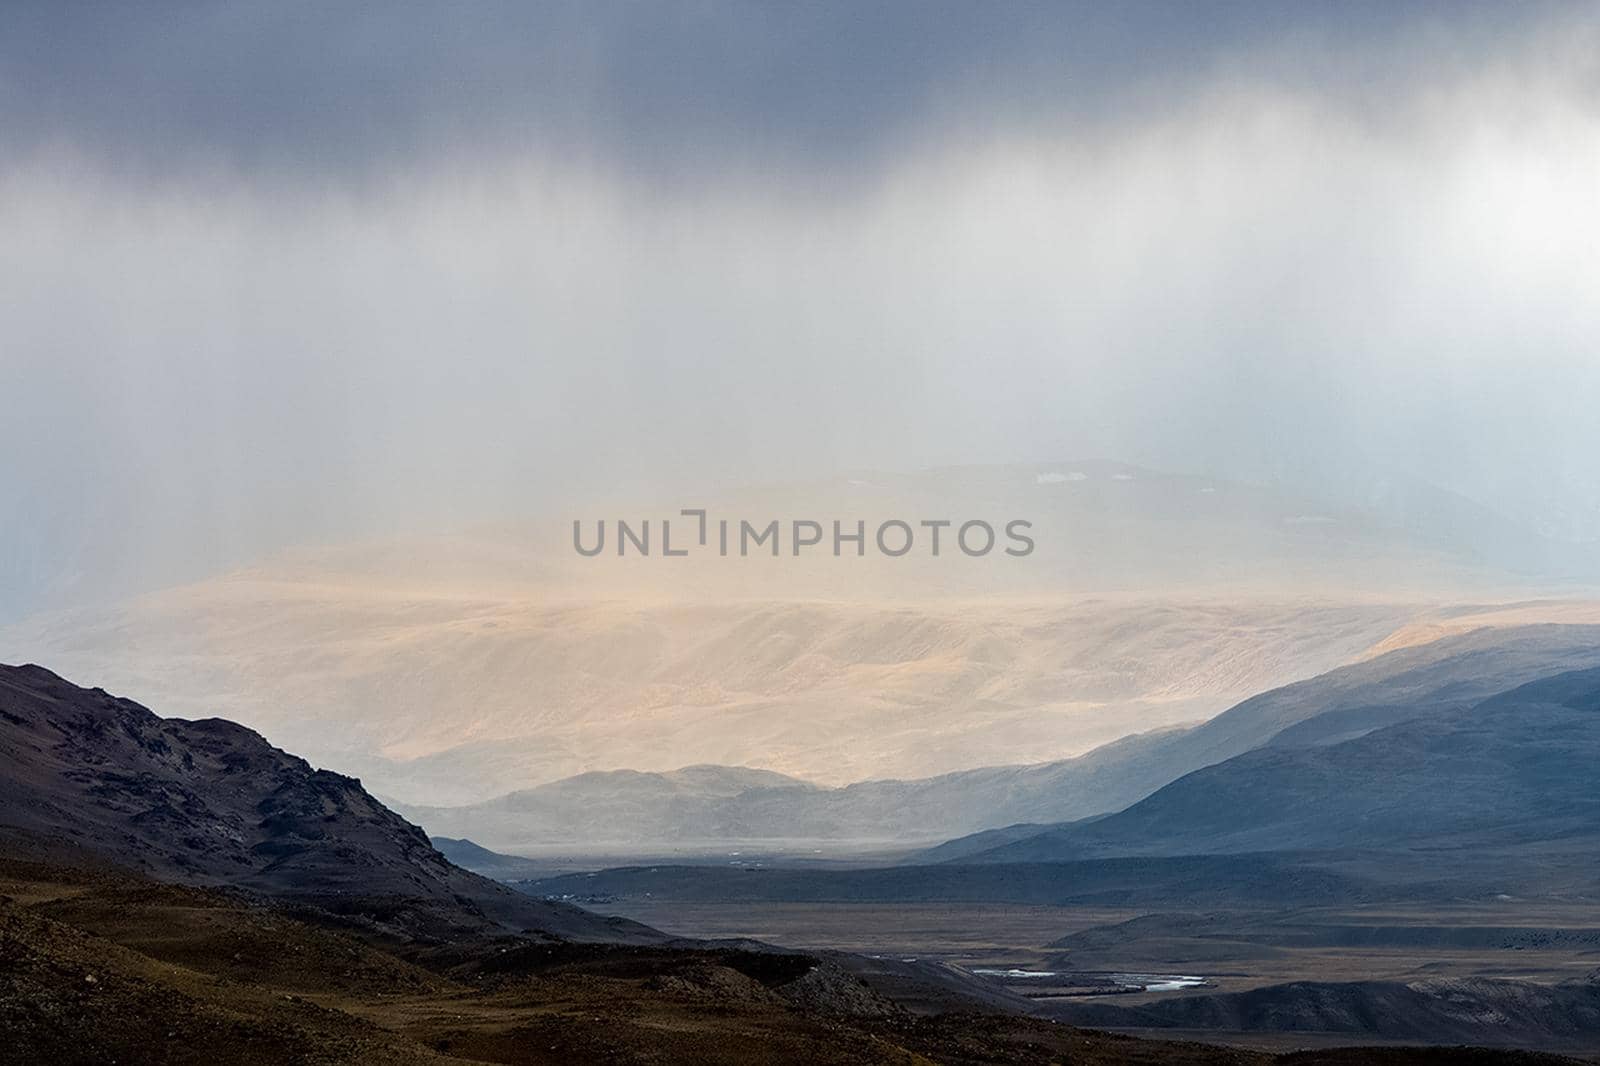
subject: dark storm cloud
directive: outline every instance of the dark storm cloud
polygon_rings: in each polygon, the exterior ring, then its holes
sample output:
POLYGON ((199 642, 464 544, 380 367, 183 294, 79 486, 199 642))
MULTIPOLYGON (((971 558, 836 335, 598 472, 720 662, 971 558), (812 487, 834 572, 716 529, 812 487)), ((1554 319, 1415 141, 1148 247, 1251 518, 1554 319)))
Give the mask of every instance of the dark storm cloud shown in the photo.
POLYGON ((930 136, 1009 131, 1034 124, 1095 122, 1170 104, 1203 79, 1234 77, 1288 81, 1371 110, 1451 67, 1473 64, 1571 5, 1359 2, 1315 4, 1251 0, 1203 4, 1181 1, 1137 3, 782 3, 156 4, 10 4, 0 16, 0 141, 10 153, 57 146, 108 157, 116 167, 161 176, 193 167, 314 179, 373 173, 444 154, 563 154, 649 181, 695 180, 725 168, 767 177, 864 173, 930 136))
POLYGON ((1467 494, 1572 539, 1600 536, 1600 430, 1591 411, 1600 380, 1600 208, 1600 7, 1518 3, 615 4, 25 4, 0 0, 0 397, 15 398, 0 431, 0 619, 64 591, 103 596, 238 564, 284 546, 522 516, 579 494, 804 479, 848 470, 1115 456, 1149 465, 1339 489, 1361 457, 1467 494))

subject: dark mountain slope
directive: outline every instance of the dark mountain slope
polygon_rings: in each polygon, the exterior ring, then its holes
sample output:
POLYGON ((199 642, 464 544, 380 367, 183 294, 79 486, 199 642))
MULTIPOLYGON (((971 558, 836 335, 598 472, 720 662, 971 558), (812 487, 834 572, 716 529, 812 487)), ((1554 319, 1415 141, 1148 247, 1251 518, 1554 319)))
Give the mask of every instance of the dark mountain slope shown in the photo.
MULTIPOLYGON (((1562 671, 1600 666, 1600 626, 1535 625, 1510 629, 1485 629, 1390 653, 1253 697, 1195 728, 1150 739, 1114 760, 1095 760, 1093 777, 1107 805, 1078 816, 1118 809, 1193 770, 1218 763, 1271 742, 1295 726, 1303 743, 1314 744, 1344 735, 1343 730, 1360 731, 1413 718, 1436 709, 1469 705, 1511 688, 1562 671), (1340 713, 1325 732, 1304 724, 1331 712, 1340 713)), ((1292 734, 1283 738, 1286 744, 1296 744, 1292 734)))
POLYGON ((1263 748, 1188 775, 1120 813, 1100 819, 1054 827, 992 848, 964 861, 1029 862, 1104 857, 1352 849, 1378 850, 1426 847, 1439 850, 1442 866, 1449 850, 1518 847, 1550 841, 1576 854, 1600 836, 1600 670, 1574 671, 1529 684, 1462 711, 1435 712, 1340 743, 1307 748, 1263 748))
POLYGON ((0 826, 36 838, 61 840, 111 861, 173 880, 196 884, 224 884, 312 904, 339 913, 393 924, 406 932, 499 928, 587 939, 651 939, 657 935, 641 926, 602 919, 576 908, 534 902, 448 862, 418 829, 372 798, 356 779, 314 768, 239 725, 219 719, 192 721, 160 718, 135 702, 70 684, 42 667, 0 667, 0 826))

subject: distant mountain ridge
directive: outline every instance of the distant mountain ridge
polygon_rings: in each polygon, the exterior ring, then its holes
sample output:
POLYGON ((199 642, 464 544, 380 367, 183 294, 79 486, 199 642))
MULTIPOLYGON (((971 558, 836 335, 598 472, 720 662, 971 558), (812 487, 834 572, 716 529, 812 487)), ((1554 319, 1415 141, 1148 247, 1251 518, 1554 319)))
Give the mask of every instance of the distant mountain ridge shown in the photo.
POLYGON ((1300 748, 1266 747, 1193 772, 1119 813, 1043 830, 958 859, 964 863, 1074 861, 1096 858, 1356 849, 1374 851, 1426 846, 1434 849, 1507 848, 1557 841, 1570 853, 1585 839, 1600 844, 1600 707, 1600 669, 1588 669, 1531 682, 1463 710, 1434 711, 1339 743, 1300 748))
MULTIPOLYGON (((584 775, 480 804, 455 808, 400 808, 434 834, 472 839, 503 851, 541 844, 653 844, 663 839, 704 843, 810 841, 882 846, 942 840, 988 829, 1016 837, 1015 823, 1054 823, 1116 811, 1188 773, 1262 746, 1292 747, 1330 743, 1437 710, 1464 707, 1514 685, 1567 669, 1600 665, 1600 626, 1548 625, 1474 631, 1395 651, 1252 697, 1200 726, 1128 737, 1073 759, 1033 765, 983 768, 922 779, 869 781, 830 790, 778 775, 752 779, 748 770, 700 768, 698 784, 690 778, 625 772, 584 775)), ((988 845, 983 838, 952 842, 928 854, 938 862, 988 845)))
POLYGON ((862 869, 784 867, 753 875, 721 866, 641 865, 586 874, 537 877, 522 887, 541 896, 600 894, 660 901, 980 901, 1183 908, 1224 906, 1273 907, 1531 899, 1576 902, 1600 900, 1600 775, 1600 635, 1591 627, 1532 627, 1529 631, 1471 635, 1399 652, 1246 701, 1210 736, 1206 725, 1186 733, 1200 758, 1253 737, 1254 746, 1188 772, 1118 811, 1056 824, 1014 824, 951 841, 892 866, 862 869), (1275 730, 1295 729, 1308 743, 1271 744, 1275 730), (1336 729, 1305 729, 1323 713, 1339 719, 1336 729))

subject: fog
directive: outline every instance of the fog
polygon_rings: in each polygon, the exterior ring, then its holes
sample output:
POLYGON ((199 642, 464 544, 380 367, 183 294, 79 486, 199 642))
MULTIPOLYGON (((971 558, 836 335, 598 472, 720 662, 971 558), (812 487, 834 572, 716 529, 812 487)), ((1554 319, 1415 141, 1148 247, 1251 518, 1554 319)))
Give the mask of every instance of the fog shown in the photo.
POLYGON ((1470 497, 1553 538, 1600 537, 1600 201, 1600 16, 1588 5, 1223 5, 1199 19, 1189 5, 762 7, 749 5, 397 8, 381 17, 314 5, 293 13, 242 4, 90 13, 12 5, 0 23, 0 614, 199 575, 288 545, 542 513, 587 493, 787 481, 855 470, 1100 457, 1349 496, 1382 479, 1415 478, 1470 497))

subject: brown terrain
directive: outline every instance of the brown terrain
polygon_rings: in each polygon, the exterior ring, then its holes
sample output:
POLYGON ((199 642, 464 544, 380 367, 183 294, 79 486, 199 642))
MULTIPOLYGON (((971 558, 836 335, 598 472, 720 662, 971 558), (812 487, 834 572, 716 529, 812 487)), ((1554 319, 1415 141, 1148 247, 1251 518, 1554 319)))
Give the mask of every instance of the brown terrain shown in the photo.
POLYGON ((931 1016, 904 1009, 814 955, 738 949, 535 943, 514 938, 452 943, 393 943, 228 891, 163 884, 119 869, 25 860, 14 843, 0 866, 0 1018, 9 1062, 26 1063, 600 1063, 832 1063, 1330 1064, 1559 1063, 1558 1056, 1454 1049, 1340 1049, 1280 1055, 1100 1033, 993 1010, 954 1010, 931 1016))

